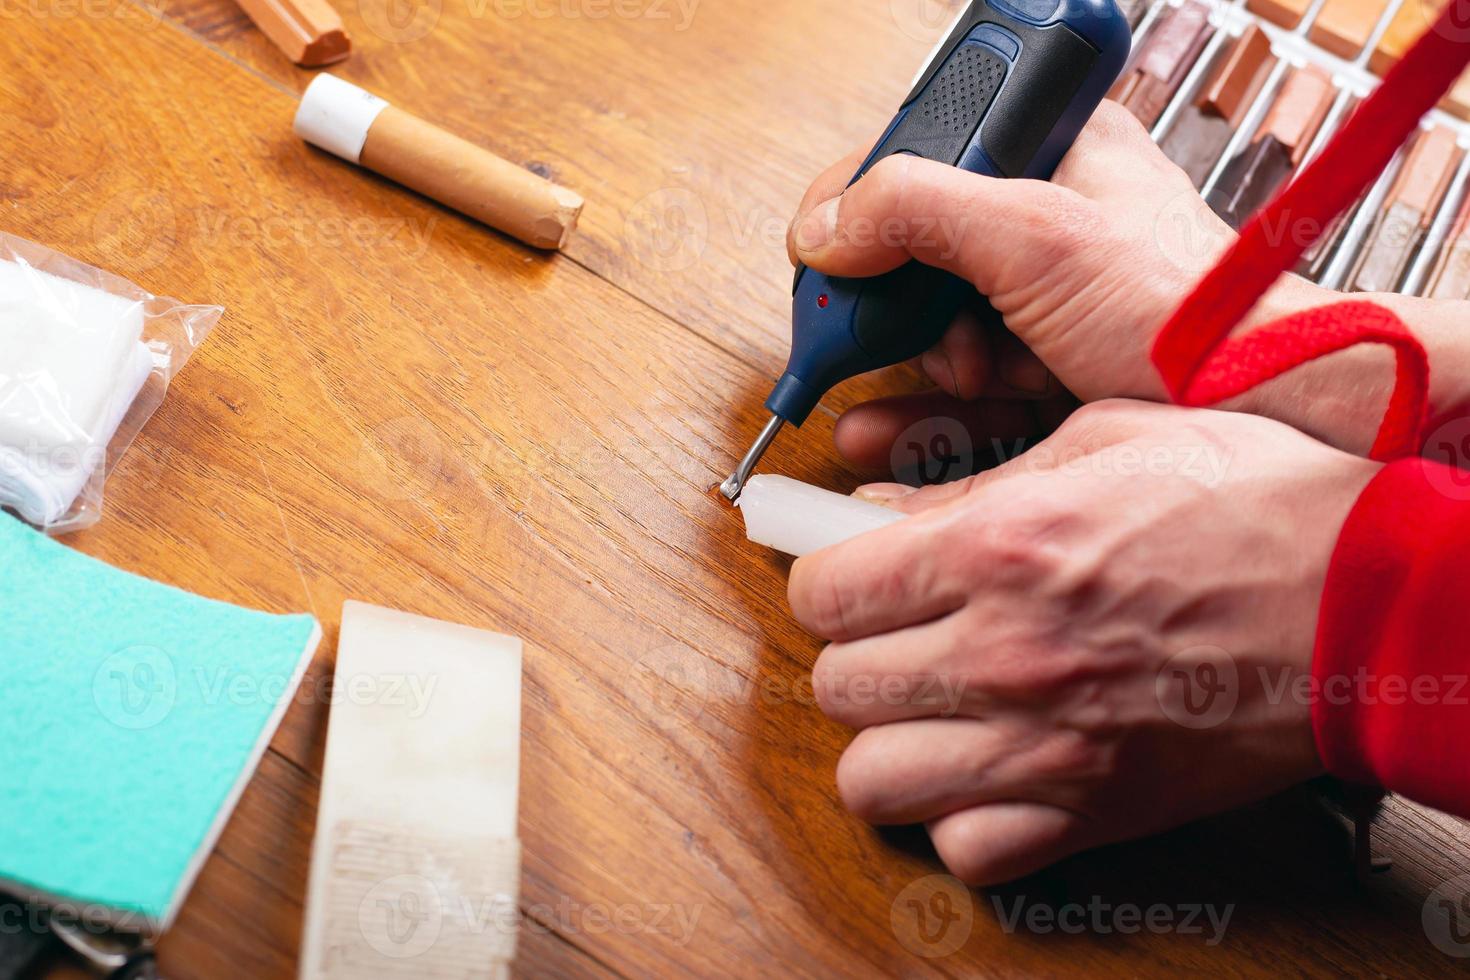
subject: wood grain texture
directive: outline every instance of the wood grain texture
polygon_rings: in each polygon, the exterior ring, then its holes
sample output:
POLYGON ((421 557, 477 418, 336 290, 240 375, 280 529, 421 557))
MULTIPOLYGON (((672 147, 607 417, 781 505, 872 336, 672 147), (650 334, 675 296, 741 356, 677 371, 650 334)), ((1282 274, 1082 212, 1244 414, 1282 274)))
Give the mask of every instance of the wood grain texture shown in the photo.
MULTIPOLYGON (((544 258, 293 139, 291 94, 304 80, 225 6, 188 2, 161 21, 141 5, 108 17, 16 17, 0 36, 11 70, 0 76, 1 198, 5 227, 189 301, 219 301, 230 310, 110 481, 104 523, 68 542, 116 565, 207 595, 271 610, 316 612, 327 634, 303 688, 159 955, 168 977, 294 976, 339 609, 347 596, 518 635, 526 640, 521 812, 523 921, 517 968, 524 976, 768 975, 955 975, 1338 974, 1438 975, 1455 966, 1426 940, 1419 917, 1429 891, 1470 868, 1463 826, 1399 803, 1389 807, 1381 845, 1399 867, 1361 890, 1351 885, 1342 829, 1308 793, 1296 793, 1155 839, 1091 853, 992 895, 964 894, 963 943, 942 958, 901 917, 933 899, 940 869, 918 833, 875 833, 842 811, 831 774, 848 735, 813 708, 806 675, 819 646, 792 623, 784 600, 786 562, 744 543, 739 521, 710 492, 761 422, 760 402, 784 352, 789 278, 779 242, 742 243, 724 211, 783 223, 810 174, 879 126, 928 44, 901 29, 887 2, 707 0, 686 32, 644 18, 478 17, 446 0, 432 31, 397 45, 364 30, 365 4, 342 9, 359 46, 347 76, 588 194, 588 210, 570 256, 544 258), (1019 899, 1029 906, 1232 904, 1229 930, 1217 946, 1197 932, 1007 932, 1002 914, 1019 899), (638 225, 648 200, 701 203, 710 228, 692 266, 678 267, 638 225), (841 45, 813 41, 841 25, 841 45)), ((821 414, 769 456, 770 469, 838 488, 856 482, 830 452, 831 414, 821 414)))
MULTIPOLYGON (((783 365, 789 340, 791 271, 784 248, 785 229, 809 182, 830 163, 875 140, 908 89, 914 73, 957 9, 957 0, 774 0, 754 6, 724 0, 619 0, 617 15, 610 0, 364 0, 337 4, 355 44, 353 57, 330 70, 428 120, 582 193, 589 202, 566 252, 579 263, 772 376, 783 365)), ((169 0, 168 17, 297 94, 312 76, 293 68, 227 0, 169 0)), ((839 407, 874 389, 860 382, 837 392, 827 403, 839 407)))

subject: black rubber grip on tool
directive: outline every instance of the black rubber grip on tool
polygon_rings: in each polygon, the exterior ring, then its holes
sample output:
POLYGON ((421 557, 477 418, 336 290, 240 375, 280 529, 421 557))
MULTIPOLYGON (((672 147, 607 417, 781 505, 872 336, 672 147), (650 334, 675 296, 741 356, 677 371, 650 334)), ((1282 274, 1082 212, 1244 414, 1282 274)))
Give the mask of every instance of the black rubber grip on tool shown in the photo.
POLYGON ((883 156, 908 153, 957 166, 980 123, 986 116, 1006 77, 1007 63, 988 48, 967 44, 954 51, 905 117, 885 141, 883 156))
POLYGON ((978 128, 985 121, 981 146, 1002 177, 1024 176, 1054 126, 1070 106, 1095 66, 1099 52, 1062 23, 1039 29, 987 8, 984 16, 961 25, 950 40, 954 46, 946 58, 938 59, 920 79, 903 106, 909 111, 853 179, 860 177, 880 160, 905 152, 957 166, 978 128), (976 26, 992 23, 1020 39, 1024 53, 1010 68, 995 53, 968 41, 976 26), (929 121, 937 111, 937 126, 929 121))

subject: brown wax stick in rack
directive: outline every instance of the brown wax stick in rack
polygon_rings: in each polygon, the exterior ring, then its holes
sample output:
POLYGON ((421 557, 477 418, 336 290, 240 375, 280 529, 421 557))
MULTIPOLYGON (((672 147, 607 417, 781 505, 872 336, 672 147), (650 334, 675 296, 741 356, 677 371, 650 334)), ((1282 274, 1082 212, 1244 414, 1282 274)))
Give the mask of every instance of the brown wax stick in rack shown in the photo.
POLYGON ((1124 106, 1148 128, 1152 128, 1179 88, 1213 33, 1208 21, 1209 9, 1195 0, 1186 0, 1181 6, 1163 14, 1148 36, 1133 65, 1114 86, 1108 95, 1124 106))
POLYGON ((1441 0, 1426 2, 1422 0, 1407 0, 1402 4, 1377 42, 1369 60, 1369 67, 1375 74, 1382 76, 1398 61, 1414 42, 1428 30, 1437 15, 1444 8, 1441 0))
POLYGON ((1151 0, 1118 0, 1118 6, 1128 22, 1130 27, 1136 29, 1147 13, 1151 6, 1151 0))
POLYGON ((305 67, 319 67, 342 60, 350 54, 351 46, 339 15, 325 0, 238 0, 239 5, 256 25, 293 63, 305 67))
MULTIPOLYGON (((1388 8, 1389 0, 1327 0, 1314 21, 1309 33, 1310 39, 1326 50, 1346 60, 1354 60, 1366 46, 1374 30, 1388 8)), ((1417 4, 1421 0, 1406 0, 1410 4, 1417 4)))
MULTIPOLYGON (((1320 281, 1335 253, 1337 245, 1356 215, 1362 203, 1361 197, 1354 205, 1338 216, 1304 253, 1296 268, 1298 274, 1315 281, 1320 281)), ((1338 121, 1338 125, 1351 116, 1358 103, 1357 98, 1349 98, 1338 121)))
POLYGON ((581 196, 410 114, 349 83, 325 73, 314 79, 304 94, 293 125, 297 135, 320 148, 365 167, 535 247, 546 249, 561 249, 574 228, 584 204, 581 196))
POLYGON ((1284 185, 1301 162, 1335 99, 1335 91, 1330 76, 1318 66, 1312 65, 1291 71, 1253 140, 1229 162, 1208 198, 1211 208, 1236 230, 1284 185))
POLYGON ((1446 241, 1431 279, 1431 285, 1426 293, 1430 298, 1459 300, 1470 299, 1470 194, 1467 194, 1455 223, 1446 241))
POLYGON ((1360 255, 1351 282, 1352 290, 1370 292, 1387 292, 1397 287, 1422 243, 1447 192, 1462 157, 1454 132, 1442 126, 1418 135, 1393 185, 1360 255))
POLYGON ((1248 0, 1248 9, 1269 21, 1287 29, 1294 29, 1300 24, 1311 4, 1311 0, 1248 0))
MULTIPOLYGON (((1383 76, 1397 63, 1412 44, 1430 28, 1446 5, 1442 0, 1405 0, 1376 44, 1369 60, 1369 66, 1376 75, 1383 76)), ((1470 71, 1466 71, 1441 103, 1441 107, 1461 118, 1470 119, 1470 71)))
POLYGON ((1161 144, 1165 154, 1187 172, 1197 188, 1203 185, 1262 89, 1275 64, 1268 36, 1257 25, 1252 24, 1227 49, 1192 105, 1183 111, 1161 144))

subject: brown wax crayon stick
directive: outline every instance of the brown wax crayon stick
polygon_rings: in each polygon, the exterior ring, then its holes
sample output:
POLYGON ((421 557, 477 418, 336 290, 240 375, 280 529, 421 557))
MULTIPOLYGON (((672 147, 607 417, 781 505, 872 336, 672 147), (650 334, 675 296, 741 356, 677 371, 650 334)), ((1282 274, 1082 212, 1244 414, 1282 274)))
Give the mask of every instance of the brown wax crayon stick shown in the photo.
POLYGON ((1257 138, 1273 136, 1290 148, 1293 165, 1300 164, 1337 96, 1330 75, 1317 65, 1309 65, 1291 72, 1257 133, 1257 138))
POLYGON ((563 248, 584 206, 581 196, 388 103, 375 96, 328 73, 318 75, 304 93, 294 121, 296 135, 329 152, 363 166, 539 249, 563 248))
POLYGON ((326 0, 237 0, 240 6, 261 31, 295 64, 305 67, 319 67, 345 59, 350 53, 351 45, 339 15, 326 0))
POLYGON ((1462 119, 1470 120, 1470 71, 1466 71, 1457 81, 1449 93, 1441 103, 1441 107, 1462 119))
POLYGON ((1181 6, 1165 13, 1154 26, 1132 66, 1114 86, 1108 95, 1130 110, 1147 128, 1152 128, 1177 91, 1212 35, 1208 8, 1194 0, 1186 0, 1181 6))
POLYGON ((1262 89, 1275 64, 1267 34, 1252 23, 1227 49, 1192 105, 1185 109, 1162 142, 1163 151, 1190 176, 1197 188, 1203 185, 1262 89))
POLYGON ((1424 240, 1463 156, 1452 131, 1442 125, 1418 136, 1393 184, 1364 247, 1350 286, 1355 291, 1384 292, 1397 287, 1424 240))

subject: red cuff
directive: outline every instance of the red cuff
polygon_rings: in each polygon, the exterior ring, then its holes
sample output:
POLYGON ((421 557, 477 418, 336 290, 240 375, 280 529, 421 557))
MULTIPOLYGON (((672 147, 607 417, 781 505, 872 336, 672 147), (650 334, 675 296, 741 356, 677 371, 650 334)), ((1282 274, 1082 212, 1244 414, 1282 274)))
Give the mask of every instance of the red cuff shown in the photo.
POLYGON ((1329 570, 1320 613, 1313 667, 1314 686, 1313 723, 1318 750, 1328 771, 1346 780, 1378 786, 1461 816, 1470 816, 1470 632, 1470 473, 1418 458, 1388 464, 1363 492, 1343 527, 1329 570))

